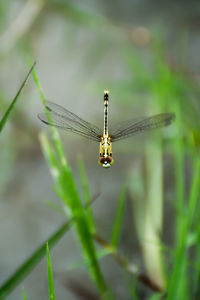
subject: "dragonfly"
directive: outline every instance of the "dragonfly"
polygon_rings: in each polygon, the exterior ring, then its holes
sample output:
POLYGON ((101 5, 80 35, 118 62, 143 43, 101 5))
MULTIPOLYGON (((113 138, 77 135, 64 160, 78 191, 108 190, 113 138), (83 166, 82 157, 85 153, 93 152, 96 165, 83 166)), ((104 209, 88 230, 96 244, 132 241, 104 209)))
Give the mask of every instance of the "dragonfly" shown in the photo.
POLYGON ((131 137, 137 134, 170 125, 175 118, 175 113, 163 113, 155 115, 148 117, 141 117, 123 122, 116 125, 109 132, 108 123, 108 113, 109 95, 109 91, 105 90, 104 93, 104 120, 103 133, 100 128, 95 125, 86 121, 77 115, 59 105, 49 101, 46 101, 46 109, 50 114, 50 119, 46 113, 42 113, 38 114, 38 118, 44 123, 48 125, 54 126, 74 133, 84 137, 91 140, 99 143, 99 158, 98 162, 101 167, 107 168, 111 166, 114 162, 112 152, 112 143, 123 139, 131 137))

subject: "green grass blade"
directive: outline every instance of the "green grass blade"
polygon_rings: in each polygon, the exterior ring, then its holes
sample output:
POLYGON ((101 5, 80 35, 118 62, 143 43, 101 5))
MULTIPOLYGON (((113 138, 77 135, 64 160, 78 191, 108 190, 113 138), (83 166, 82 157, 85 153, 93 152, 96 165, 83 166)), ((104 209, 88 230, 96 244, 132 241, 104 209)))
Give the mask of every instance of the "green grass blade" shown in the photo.
POLYGON ((180 229, 178 245, 176 253, 174 267, 170 280, 169 284, 167 300, 184 299, 179 295, 184 296, 182 291, 185 291, 185 287, 187 259, 187 240, 190 228, 196 208, 198 200, 199 195, 200 177, 200 159, 196 156, 194 160, 195 170, 193 180, 190 192, 188 207, 184 220, 180 229))
POLYGON ((125 186, 123 187, 122 187, 119 199, 119 201, 116 216, 112 233, 111 242, 112 246, 116 249, 119 241, 120 233, 122 222, 123 215, 124 211, 125 202, 126 190, 126 186, 125 186))
MULTIPOLYGON (((68 266, 68 270, 71 270, 81 268, 87 266, 91 265, 90 264, 90 261, 87 259, 84 260, 76 262, 73 263, 68 266)), ((96 255, 98 259, 99 260, 105 257, 106 256, 107 256, 114 253, 116 251, 112 248, 105 248, 107 249, 102 249, 96 253, 96 255)))
POLYGON ((95 247, 94 246, 93 237, 90 230, 89 224, 85 210, 82 204, 72 175, 71 170, 67 168, 63 168, 62 170, 60 183, 63 189, 68 200, 68 204, 72 215, 76 217, 76 228, 77 232, 82 248, 83 253, 86 258, 90 260, 90 265, 89 270, 93 279, 96 283, 102 296, 106 290, 106 286, 101 272, 96 255, 95 247))
POLYGON ((61 215, 65 216, 66 217, 65 207, 62 207, 55 203, 50 201, 46 201, 46 202, 45 204, 51 208, 56 212, 60 214, 61 215))
POLYGON ((89 188, 89 186, 87 178, 83 161, 80 157, 78 161, 80 177, 83 191, 85 202, 85 206, 86 204, 87 206, 88 204, 87 213, 87 217, 89 222, 90 228, 92 233, 95 232, 95 226, 93 217, 92 208, 89 204, 91 201, 90 193, 89 188))
POLYGON ((43 151, 50 168, 55 184, 60 197, 61 197, 65 204, 67 204, 69 209, 70 215, 76 217, 76 227, 79 238, 82 246, 83 252, 86 256, 86 258, 90 260, 90 264, 89 269, 92 275, 92 277, 95 281, 101 293, 104 294, 106 288, 103 277, 100 270, 97 259, 92 236, 89 225, 85 209, 82 205, 71 171, 68 165, 64 165, 60 166, 57 161, 54 153, 51 148, 50 144, 46 135, 41 133, 40 139, 43 151))
POLYGON ((127 289, 129 292, 131 299, 135 300, 139 300, 138 293, 138 280, 137 275, 133 276, 132 274, 129 274, 126 270, 125 277, 127 289))
POLYGON ((26 293, 24 287, 22 291, 23 300, 27 300, 27 298, 26 293))
POLYGON ((29 76, 34 68, 34 67, 36 63, 34 62, 28 73, 25 78, 18 91, 16 95, 12 101, 6 112, 0 122, 0 132, 2 131, 7 121, 10 114, 14 107, 14 106, 20 95, 22 90, 24 87, 29 76))
POLYGON ((45 255, 46 251, 46 244, 48 240, 48 243, 50 248, 54 246, 64 235, 70 228, 73 222, 73 219, 70 219, 70 220, 66 222, 61 226, 59 227, 57 231, 50 236, 29 258, 20 266, 0 288, 0 299, 2 300, 6 298, 13 290, 14 288, 18 286, 21 281, 29 274, 38 263, 45 255))
MULTIPOLYGON (((53 140, 54 143, 57 156, 58 159, 60 159, 60 164, 67 165, 66 157, 65 154, 64 149, 60 140, 58 132, 54 126, 50 126, 53 140)), ((45 108, 46 106, 46 101, 39 79, 35 70, 34 68, 32 71, 32 75, 35 82, 37 88, 39 92, 40 98, 45 108)), ((46 109, 45 111, 48 119, 51 120, 51 116, 50 112, 46 109)))
POLYGON ((197 237, 195 253, 195 266, 193 278, 193 290, 194 300, 200 293, 200 228, 198 222, 199 224, 199 217, 195 225, 197 237))
POLYGON ((150 298, 147 299, 150 300, 159 300, 164 299, 163 295, 159 293, 155 293, 157 294, 153 294, 150 298))
POLYGON ((60 174, 60 165, 58 161, 59 160, 54 152, 46 134, 45 133, 41 133, 39 136, 40 141, 44 156, 49 166, 51 174, 55 184, 55 189, 59 197, 63 200, 65 205, 67 204, 67 206, 69 201, 68 199, 63 191, 62 187, 60 184, 61 177, 60 174))
POLYGON ((184 218, 183 215, 184 209, 185 211, 185 206, 184 202, 185 202, 184 196, 185 192, 184 159, 184 150, 183 141, 181 137, 182 133, 182 127, 183 121, 181 118, 181 111, 180 106, 176 101, 173 105, 174 109, 176 112, 176 121, 177 135, 178 135, 176 139, 174 139, 174 153, 175 175, 175 195, 177 202, 176 200, 175 206, 177 211, 176 222, 176 236, 177 234, 176 240, 178 243, 178 237, 180 230, 181 225, 184 218))
POLYGON ((50 255, 48 244, 47 242, 46 246, 47 258, 47 262, 48 278, 49 294, 49 299, 51 300, 55 300, 55 294, 54 287, 53 274, 50 255))

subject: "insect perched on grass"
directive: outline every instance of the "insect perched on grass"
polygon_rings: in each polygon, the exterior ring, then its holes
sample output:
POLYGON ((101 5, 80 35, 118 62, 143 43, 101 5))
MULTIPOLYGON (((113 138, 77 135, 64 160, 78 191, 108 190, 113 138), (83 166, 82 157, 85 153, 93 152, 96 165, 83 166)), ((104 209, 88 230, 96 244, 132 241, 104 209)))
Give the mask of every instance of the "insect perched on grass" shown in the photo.
POLYGON ((84 120, 75 114, 60 106, 52 102, 46 101, 46 108, 49 113, 49 118, 44 112, 38 115, 39 119, 46 124, 61 128, 75 133, 89 139, 100 143, 100 151, 99 164, 103 167, 110 167, 114 161, 112 155, 112 142, 127 138, 144 131, 150 130, 170 125, 175 118, 175 113, 165 113, 159 114, 149 117, 141 117, 134 120, 129 120, 115 126, 115 127, 109 134, 108 127, 108 111, 109 93, 106 89, 104 92, 104 124, 103 133, 97 126, 90 123, 84 120))

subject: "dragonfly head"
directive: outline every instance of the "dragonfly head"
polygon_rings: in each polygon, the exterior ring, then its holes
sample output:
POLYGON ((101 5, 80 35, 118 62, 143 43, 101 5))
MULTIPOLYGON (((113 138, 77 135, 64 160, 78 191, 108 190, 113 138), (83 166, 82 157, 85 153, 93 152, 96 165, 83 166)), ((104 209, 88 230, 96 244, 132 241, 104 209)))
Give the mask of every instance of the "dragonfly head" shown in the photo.
POLYGON ((109 168, 113 163, 114 161, 112 157, 110 156, 106 156, 108 157, 100 157, 99 162, 100 165, 105 168, 109 168))

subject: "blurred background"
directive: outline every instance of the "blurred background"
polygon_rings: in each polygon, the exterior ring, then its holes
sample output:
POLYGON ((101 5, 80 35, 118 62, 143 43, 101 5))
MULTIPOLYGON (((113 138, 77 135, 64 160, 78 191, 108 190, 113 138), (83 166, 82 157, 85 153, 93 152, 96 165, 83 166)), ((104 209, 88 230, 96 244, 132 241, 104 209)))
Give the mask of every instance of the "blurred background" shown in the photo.
MULTIPOLYGON (((81 156, 84 162, 92 196, 101 193, 93 206, 98 231, 105 239, 109 239, 114 220, 121 187, 128 182, 125 210, 119 250, 143 272, 147 274, 161 286, 165 287, 165 278, 162 258, 163 252, 166 257, 166 264, 170 265, 169 251, 163 248, 171 247, 176 239, 175 218, 175 206, 181 204, 190 187, 192 170, 191 165, 194 150, 199 144, 199 125, 200 11, 199 1, 164 1, 151 0, 135 1, 75 0, 71 1, 59 0, 8 0, 0 2, 0 117, 2 117, 29 69, 29 58, 37 61, 36 69, 46 98, 65 107, 86 120, 102 127, 103 123, 103 91, 107 88, 110 92, 109 122, 111 126, 121 121, 139 116, 168 112, 176 112, 176 122, 169 127, 113 144, 114 165, 109 169, 103 169, 98 164, 99 145, 72 134, 60 132, 65 148, 67 158, 75 176, 77 184, 80 186, 77 158, 81 156)), ((66 219, 47 204, 51 202, 60 205, 60 201, 53 190, 51 177, 37 136, 43 130, 49 133, 49 129, 38 120, 37 114, 43 110, 39 95, 31 76, 1 136, 0 147, 0 284, 66 219)), ((56 246, 51 252, 57 299, 78 299, 70 287, 70 283, 83 282, 86 289, 96 292, 95 288, 85 268, 71 269, 71 265, 82 259, 77 241, 71 230, 56 246)), ((29 299, 48 299, 48 287, 46 269, 46 260, 42 261, 21 284, 8 296, 8 300, 21 299, 21 291, 24 286, 29 299)), ((106 280, 113 289, 116 299, 131 299, 127 289, 126 278, 122 269, 109 255, 100 261, 106 280)), ((151 294, 151 290, 140 283, 139 288, 139 299, 147 299, 151 294)))

